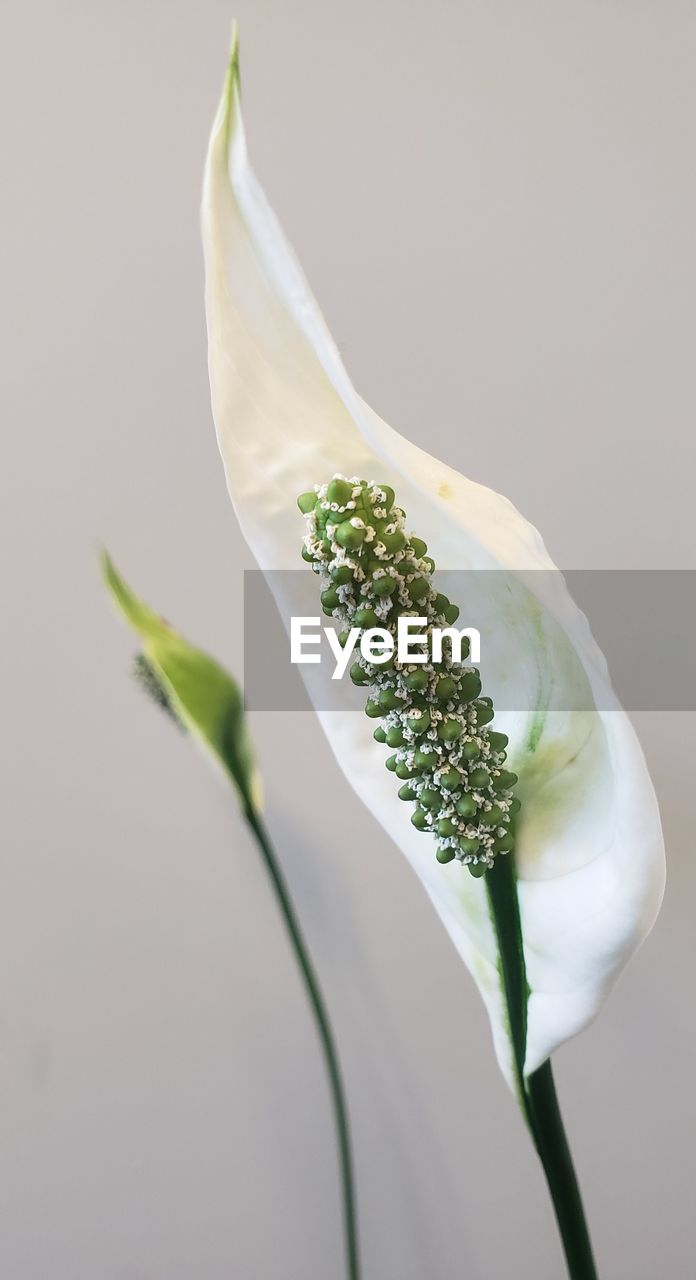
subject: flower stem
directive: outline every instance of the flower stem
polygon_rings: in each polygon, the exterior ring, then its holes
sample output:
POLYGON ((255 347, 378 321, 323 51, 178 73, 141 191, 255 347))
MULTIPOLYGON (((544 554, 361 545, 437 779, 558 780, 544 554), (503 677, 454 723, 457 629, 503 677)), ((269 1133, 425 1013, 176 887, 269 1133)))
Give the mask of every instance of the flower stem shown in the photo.
POLYGON ((557 1098, 550 1058, 540 1068, 527 1077, 526 1089, 535 1143, 545 1174, 555 1213, 571 1280, 598 1280, 589 1234, 578 1183, 557 1098))
POLYGON ((339 1163, 342 1193, 347 1280, 359 1280, 360 1273, 357 1224, 350 1132, 345 1092, 332 1028, 316 972, 307 946, 283 875, 269 836, 258 814, 248 805, 244 814, 261 851, 301 974, 314 1017, 321 1045, 328 1078, 337 1134, 339 1163))
POLYGON ((598 1280, 580 1192, 555 1090, 550 1059, 527 1077, 524 1073, 526 1047, 528 986, 527 982, 514 860, 512 854, 496 859, 494 866, 485 876, 491 915, 498 943, 500 976, 506 1004, 519 1102, 544 1171, 553 1205, 564 1251, 570 1280, 598 1280))

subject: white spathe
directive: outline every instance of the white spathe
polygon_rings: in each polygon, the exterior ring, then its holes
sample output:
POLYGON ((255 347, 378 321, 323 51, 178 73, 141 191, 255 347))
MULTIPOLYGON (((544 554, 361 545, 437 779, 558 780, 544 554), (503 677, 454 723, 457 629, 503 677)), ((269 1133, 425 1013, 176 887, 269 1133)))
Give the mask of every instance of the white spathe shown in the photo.
MULTIPOLYGON (((338 472, 391 484, 414 532, 426 540, 439 568, 497 570, 474 578, 475 600, 467 599, 467 620, 486 636, 484 687, 497 708, 495 726, 509 735, 508 765, 519 774, 518 887, 529 988, 526 1072, 534 1071, 560 1044, 592 1020, 616 978, 655 921, 664 887, 664 852, 658 809, 648 772, 631 724, 612 696, 604 658, 535 530, 504 497, 468 480, 395 433, 355 393, 309 288, 247 161, 235 48, 208 149, 202 211, 212 407, 231 498, 250 548, 262 570, 297 569, 304 525, 295 497, 338 472), (510 657, 509 635, 514 634, 515 662, 510 657)), ((488 1010, 501 1069, 512 1083, 511 1055, 485 886, 458 864, 438 865, 431 837, 416 831, 372 733, 373 725, 360 711, 319 712, 332 750, 354 790, 408 858, 480 989, 488 1010)), ((281 594, 278 602, 287 615, 289 599, 281 594)))

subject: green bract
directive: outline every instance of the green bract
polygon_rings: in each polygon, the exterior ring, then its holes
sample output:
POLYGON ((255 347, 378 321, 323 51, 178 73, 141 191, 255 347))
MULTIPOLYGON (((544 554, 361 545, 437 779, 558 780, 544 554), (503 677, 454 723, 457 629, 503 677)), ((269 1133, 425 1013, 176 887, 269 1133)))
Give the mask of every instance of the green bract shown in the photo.
POLYGON ((432 586, 433 563, 422 540, 405 532, 405 511, 393 505, 394 494, 390 487, 336 474, 329 482, 297 498, 307 523, 302 555, 320 577, 323 611, 334 618, 339 632, 378 626, 396 636, 399 616, 425 617, 428 662, 375 664, 361 656, 349 669, 353 683, 371 688, 365 714, 381 720, 379 740, 399 749, 385 760, 387 769, 410 783, 399 790, 399 798, 416 803, 413 821, 418 830, 436 837, 435 855, 442 864, 458 859, 477 877, 491 867, 496 856, 511 851, 513 843, 510 830, 515 774, 504 769, 506 736, 486 729, 491 703, 478 697, 482 685, 477 669, 453 663, 451 651, 443 644, 442 662, 432 664, 432 628, 449 626, 458 617, 458 609, 432 586))
POLYGON ((104 554, 102 564, 106 585, 125 619, 139 637, 142 647, 142 659, 139 669, 140 682, 147 682, 148 691, 167 709, 231 778, 236 787, 244 809, 252 815, 261 811, 261 787, 245 722, 242 693, 233 678, 209 655, 193 646, 160 616, 139 599, 118 572, 110 558, 104 554))

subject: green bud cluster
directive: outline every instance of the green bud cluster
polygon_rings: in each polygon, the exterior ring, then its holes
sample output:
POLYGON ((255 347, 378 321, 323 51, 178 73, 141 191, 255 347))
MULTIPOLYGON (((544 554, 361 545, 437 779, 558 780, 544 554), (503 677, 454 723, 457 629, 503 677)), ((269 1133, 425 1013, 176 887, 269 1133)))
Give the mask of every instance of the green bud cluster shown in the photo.
MULTIPOLYGON (((373 737, 392 750, 385 764, 401 784, 398 797, 414 805, 411 821, 418 830, 431 833, 436 838, 436 856, 442 864, 458 859, 477 878, 493 865, 494 858, 513 849, 511 822, 520 802, 512 795, 517 776, 505 769, 507 737, 489 727, 494 715, 491 699, 481 695, 481 679, 476 667, 455 663, 445 636, 441 662, 432 661, 432 630, 454 625, 460 610, 433 586, 434 563, 423 541, 405 531, 405 512, 395 505, 395 493, 390 487, 336 474, 329 482, 299 496, 298 505, 308 524, 301 556, 320 577, 323 612, 334 619, 344 644, 351 628, 383 628, 395 637, 399 616, 425 617, 426 663, 401 664, 394 655, 380 665, 358 656, 349 670, 354 683, 370 691, 365 714, 379 721, 373 737)), ((462 644, 462 657, 469 655, 466 640, 462 644)))

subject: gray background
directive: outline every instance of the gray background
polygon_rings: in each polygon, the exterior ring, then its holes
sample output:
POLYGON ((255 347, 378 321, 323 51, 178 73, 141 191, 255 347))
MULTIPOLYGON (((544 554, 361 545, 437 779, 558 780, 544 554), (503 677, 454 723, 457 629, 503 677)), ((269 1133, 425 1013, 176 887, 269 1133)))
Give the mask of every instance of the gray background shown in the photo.
MULTIPOLYGON (((240 670, 241 567, 251 564, 226 498, 208 407, 197 206, 204 146, 224 69, 230 9, 218 0, 48 4, 6 5, 2 45, 4 231, 2 236, 4 727, 0 950, 0 1274, 10 1280, 321 1280, 342 1275, 332 1126, 314 1033, 255 851, 223 789, 127 680, 132 641, 110 616, 97 578, 96 540, 103 539, 134 584, 188 632, 240 670)), ((695 9, 677 0, 526 3, 238 0, 247 120, 256 167, 299 251, 359 388, 388 420, 465 472, 506 492, 542 530, 556 561, 569 567, 693 567, 695 9)), ((353 1108, 366 1280, 488 1280, 507 1275, 552 1280, 563 1272, 546 1193, 522 1125, 497 1072, 480 1000, 398 851, 354 803, 312 718, 272 716, 254 722, 273 828, 336 1018, 353 1108)), ((660 923, 593 1029, 558 1055, 557 1071, 604 1280, 688 1276, 694 1258, 693 805, 694 717, 649 713, 636 718, 663 806, 672 878, 660 923)))

